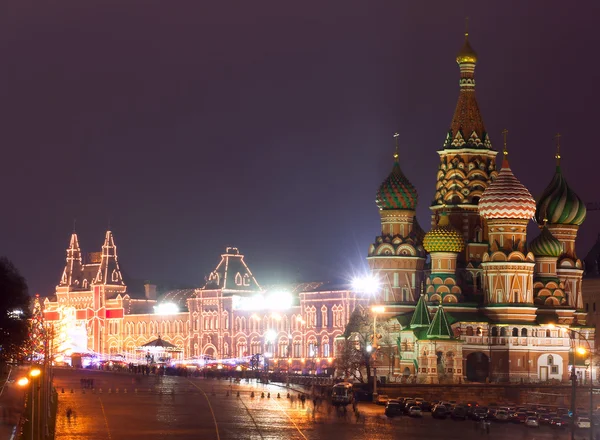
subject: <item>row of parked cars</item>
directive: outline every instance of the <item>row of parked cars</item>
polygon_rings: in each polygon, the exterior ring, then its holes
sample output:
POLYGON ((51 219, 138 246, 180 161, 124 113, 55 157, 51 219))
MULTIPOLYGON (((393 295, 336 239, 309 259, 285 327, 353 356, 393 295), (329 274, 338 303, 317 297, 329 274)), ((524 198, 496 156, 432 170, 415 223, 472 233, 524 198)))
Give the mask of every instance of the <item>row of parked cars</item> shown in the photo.
POLYGON ((459 403, 455 401, 428 402, 421 398, 402 397, 397 399, 391 399, 385 395, 380 395, 377 403, 386 405, 384 414, 389 417, 404 415, 415 417, 421 417, 423 412, 431 412, 433 418, 440 419, 450 418, 454 420, 465 420, 469 419, 474 421, 489 420, 500 422, 523 424, 529 427, 536 428, 543 424, 558 428, 568 427, 572 423, 583 429, 590 428, 593 421, 595 427, 600 425, 600 415, 595 415, 590 419, 588 414, 582 409, 577 409, 578 417, 574 418, 570 416, 567 408, 546 407, 539 405, 517 406, 513 405, 503 406, 492 403, 487 406, 480 405, 476 402, 459 403))

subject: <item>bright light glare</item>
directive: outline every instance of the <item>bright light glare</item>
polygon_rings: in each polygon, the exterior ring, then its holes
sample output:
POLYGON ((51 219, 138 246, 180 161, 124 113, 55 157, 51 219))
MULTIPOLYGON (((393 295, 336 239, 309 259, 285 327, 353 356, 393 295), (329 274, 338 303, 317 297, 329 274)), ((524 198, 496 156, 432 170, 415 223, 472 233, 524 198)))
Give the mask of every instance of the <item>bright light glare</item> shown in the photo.
POLYGON ((179 308, 176 304, 172 303, 161 303, 154 307, 155 314, 164 315, 171 315, 179 313, 179 308))
POLYGON ((33 369, 32 369, 29 374, 32 377, 36 377, 40 375, 41 374, 41 370, 37 368, 33 369))
POLYGON ((270 352, 265 352, 264 355, 265 358, 270 358, 272 357, 272 353, 270 352))
POLYGON ((372 350, 372 346, 370 345, 369 344, 366 348, 367 352, 369 352, 369 354, 372 350))
POLYGON ((272 310, 277 311, 282 310, 286 310, 293 306, 293 296, 288 292, 283 292, 279 291, 277 292, 269 293, 265 295, 257 294, 251 297, 242 297, 235 294, 232 298, 233 309, 236 310, 257 311, 262 310, 272 310))
POLYGON ((274 330, 270 329, 265 333, 265 340, 268 342, 272 342, 274 341, 276 337, 276 333, 274 330))
POLYGON ((552 329, 554 329, 556 326, 552 323, 550 323, 546 325, 548 326, 548 327, 552 329))
POLYGON ((583 347, 578 347, 577 349, 577 353, 581 355, 583 355, 587 354, 587 350, 583 347))
POLYGON ((366 276, 358 278, 354 278, 352 281, 352 287, 354 291, 368 295, 372 295, 378 292, 380 288, 380 283, 377 277, 371 275, 366 276))
POLYGON ((272 313, 271 317, 277 321, 280 321, 282 318, 280 314, 278 313, 272 313))
POLYGON ((385 312, 385 307, 383 306, 373 306, 371 309, 373 313, 377 313, 376 314, 385 312))
POLYGON ((17 384, 22 387, 27 385, 29 383, 29 379, 27 377, 23 377, 19 379, 18 378, 17 384))

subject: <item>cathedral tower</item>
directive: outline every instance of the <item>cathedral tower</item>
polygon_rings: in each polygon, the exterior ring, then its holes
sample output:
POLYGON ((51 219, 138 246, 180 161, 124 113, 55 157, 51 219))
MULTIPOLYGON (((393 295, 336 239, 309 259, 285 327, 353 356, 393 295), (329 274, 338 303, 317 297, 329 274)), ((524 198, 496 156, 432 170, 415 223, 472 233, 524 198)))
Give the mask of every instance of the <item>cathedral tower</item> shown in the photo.
POLYGON ((535 213, 535 201, 529 192, 513 174, 509 164, 506 146, 506 130, 504 130, 505 139, 504 158, 501 170, 497 178, 484 192, 479 202, 479 213, 487 221, 489 238, 489 250, 484 254, 482 264, 486 311, 496 321, 527 321, 532 322, 536 319, 533 294, 533 274, 535 263, 534 255, 526 249, 526 231, 528 222, 532 219, 535 213))
POLYGON ((415 303, 422 288, 425 259, 425 251, 422 244, 424 232, 416 221, 415 212, 417 201, 417 191, 401 170, 399 161, 398 140, 399 135, 395 133, 396 149, 392 171, 380 186, 376 196, 376 203, 379 209, 381 221, 381 235, 377 236, 375 242, 370 246, 367 259, 372 273, 379 278, 382 286, 384 302, 396 302, 415 303))
POLYGON ((437 174, 436 192, 431 207, 433 228, 438 211, 444 209, 448 214, 450 223, 461 233, 465 242, 465 250, 459 255, 458 262, 459 268, 464 268, 471 263, 471 267, 477 267, 486 249, 485 225, 482 224, 477 208, 479 200, 485 190, 495 178, 497 174, 494 161, 497 152, 492 149, 492 144, 486 131, 476 98, 474 72, 478 57, 470 44, 466 33, 463 47, 455 58, 460 70, 459 95, 455 111, 442 149, 438 151, 440 162, 437 174))
MULTIPOLYGON (((581 288, 583 273, 583 264, 576 254, 575 243, 579 227, 584 221, 586 217, 586 208, 584 203, 574 191, 568 185, 562 173, 560 162, 560 135, 557 135, 556 167, 554 176, 537 203, 535 219, 541 225, 546 224, 549 231, 560 243, 562 248, 557 263, 557 276, 564 285, 568 305, 577 310, 583 310, 583 302, 581 288)), ((585 313, 578 313, 578 320, 584 323, 585 313)))

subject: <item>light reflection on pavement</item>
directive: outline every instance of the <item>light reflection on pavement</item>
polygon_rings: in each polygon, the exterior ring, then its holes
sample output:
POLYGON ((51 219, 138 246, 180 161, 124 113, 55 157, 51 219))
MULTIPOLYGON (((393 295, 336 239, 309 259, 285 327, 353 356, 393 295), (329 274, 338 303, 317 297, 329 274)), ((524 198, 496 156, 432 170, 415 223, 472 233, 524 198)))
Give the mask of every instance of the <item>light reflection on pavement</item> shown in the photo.
MULTIPOLYGON (((324 401, 315 413, 310 397, 303 406, 297 397, 298 393, 291 390, 294 399, 288 399, 286 387, 251 383, 231 384, 226 380, 177 377, 159 377, 95 371, 55 369, 55 385, 59 393, 56 440, 91 439, 218 439, 270 439, 275 440, 358 439, 381 440, 402 438, 411 439, 422 438, 452 440, 482 439, 488 436, 476 430, 472 421, 433 420, 427 412, 421 420, 401 416, 390 420, 383 415, 383 407, 367 403, 359 404, 360 417, 357 421, 349 406, 349 412, 337 411, 324 401), (81 390, 80 378, 94 378, 96 391, 81 390), (66 409, 73 408, 75 415, 69 420, 66 416, 66 409), (255 391, 255 398, 250 397, 250 391, 255 391)), ((510 424, 493 424, 489 439, 566 440, 569 432, 543 427, 537 430, 510 424)))

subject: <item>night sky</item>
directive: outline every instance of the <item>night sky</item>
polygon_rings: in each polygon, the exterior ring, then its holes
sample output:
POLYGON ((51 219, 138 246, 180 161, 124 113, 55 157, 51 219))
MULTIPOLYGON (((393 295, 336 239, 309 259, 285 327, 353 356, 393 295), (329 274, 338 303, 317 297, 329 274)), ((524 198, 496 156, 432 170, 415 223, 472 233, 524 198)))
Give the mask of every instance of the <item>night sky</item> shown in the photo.
MULTIPOLYGON (((599 81, 600 7, 597 1, 430 2, 372 1, 235 2, 122 0, 65 0, 53 2, 5 0, 0 8, 0 143, 2 150, 3 213, 0 217, 0 252, 13 260, 27 278, 32 292, 49 295, 59 280, 74 217, 83 252, 99 251, 109 221, 115 236, 122 270, 132 277, 200 285, 227 246, 238 246, 260 283, 347 277, 364 266, 369 244, 380 231, 374 192, 392 168, 393 132, 401 132, 401 167, 419 191, 418 217, 428 230, 428 208, 433 197, 438 156, 452 117, 458 93, 459 71, 454 58, 463 43, 464 17, 470 16, 470 42, 480 56, 476 71, 478 101, 495 149, 501 151, 501 130, 508 127, 511 168, 536 198, 554 175, 554 133, 562 132, 563 171, 571 187, 586 201, 600 201, 597 186, 600 155, 598 140, 600 89, 599 81)), ((600 212, 590 212, 579 234, 578 251, 582 259, 600 231, 600 212)))

